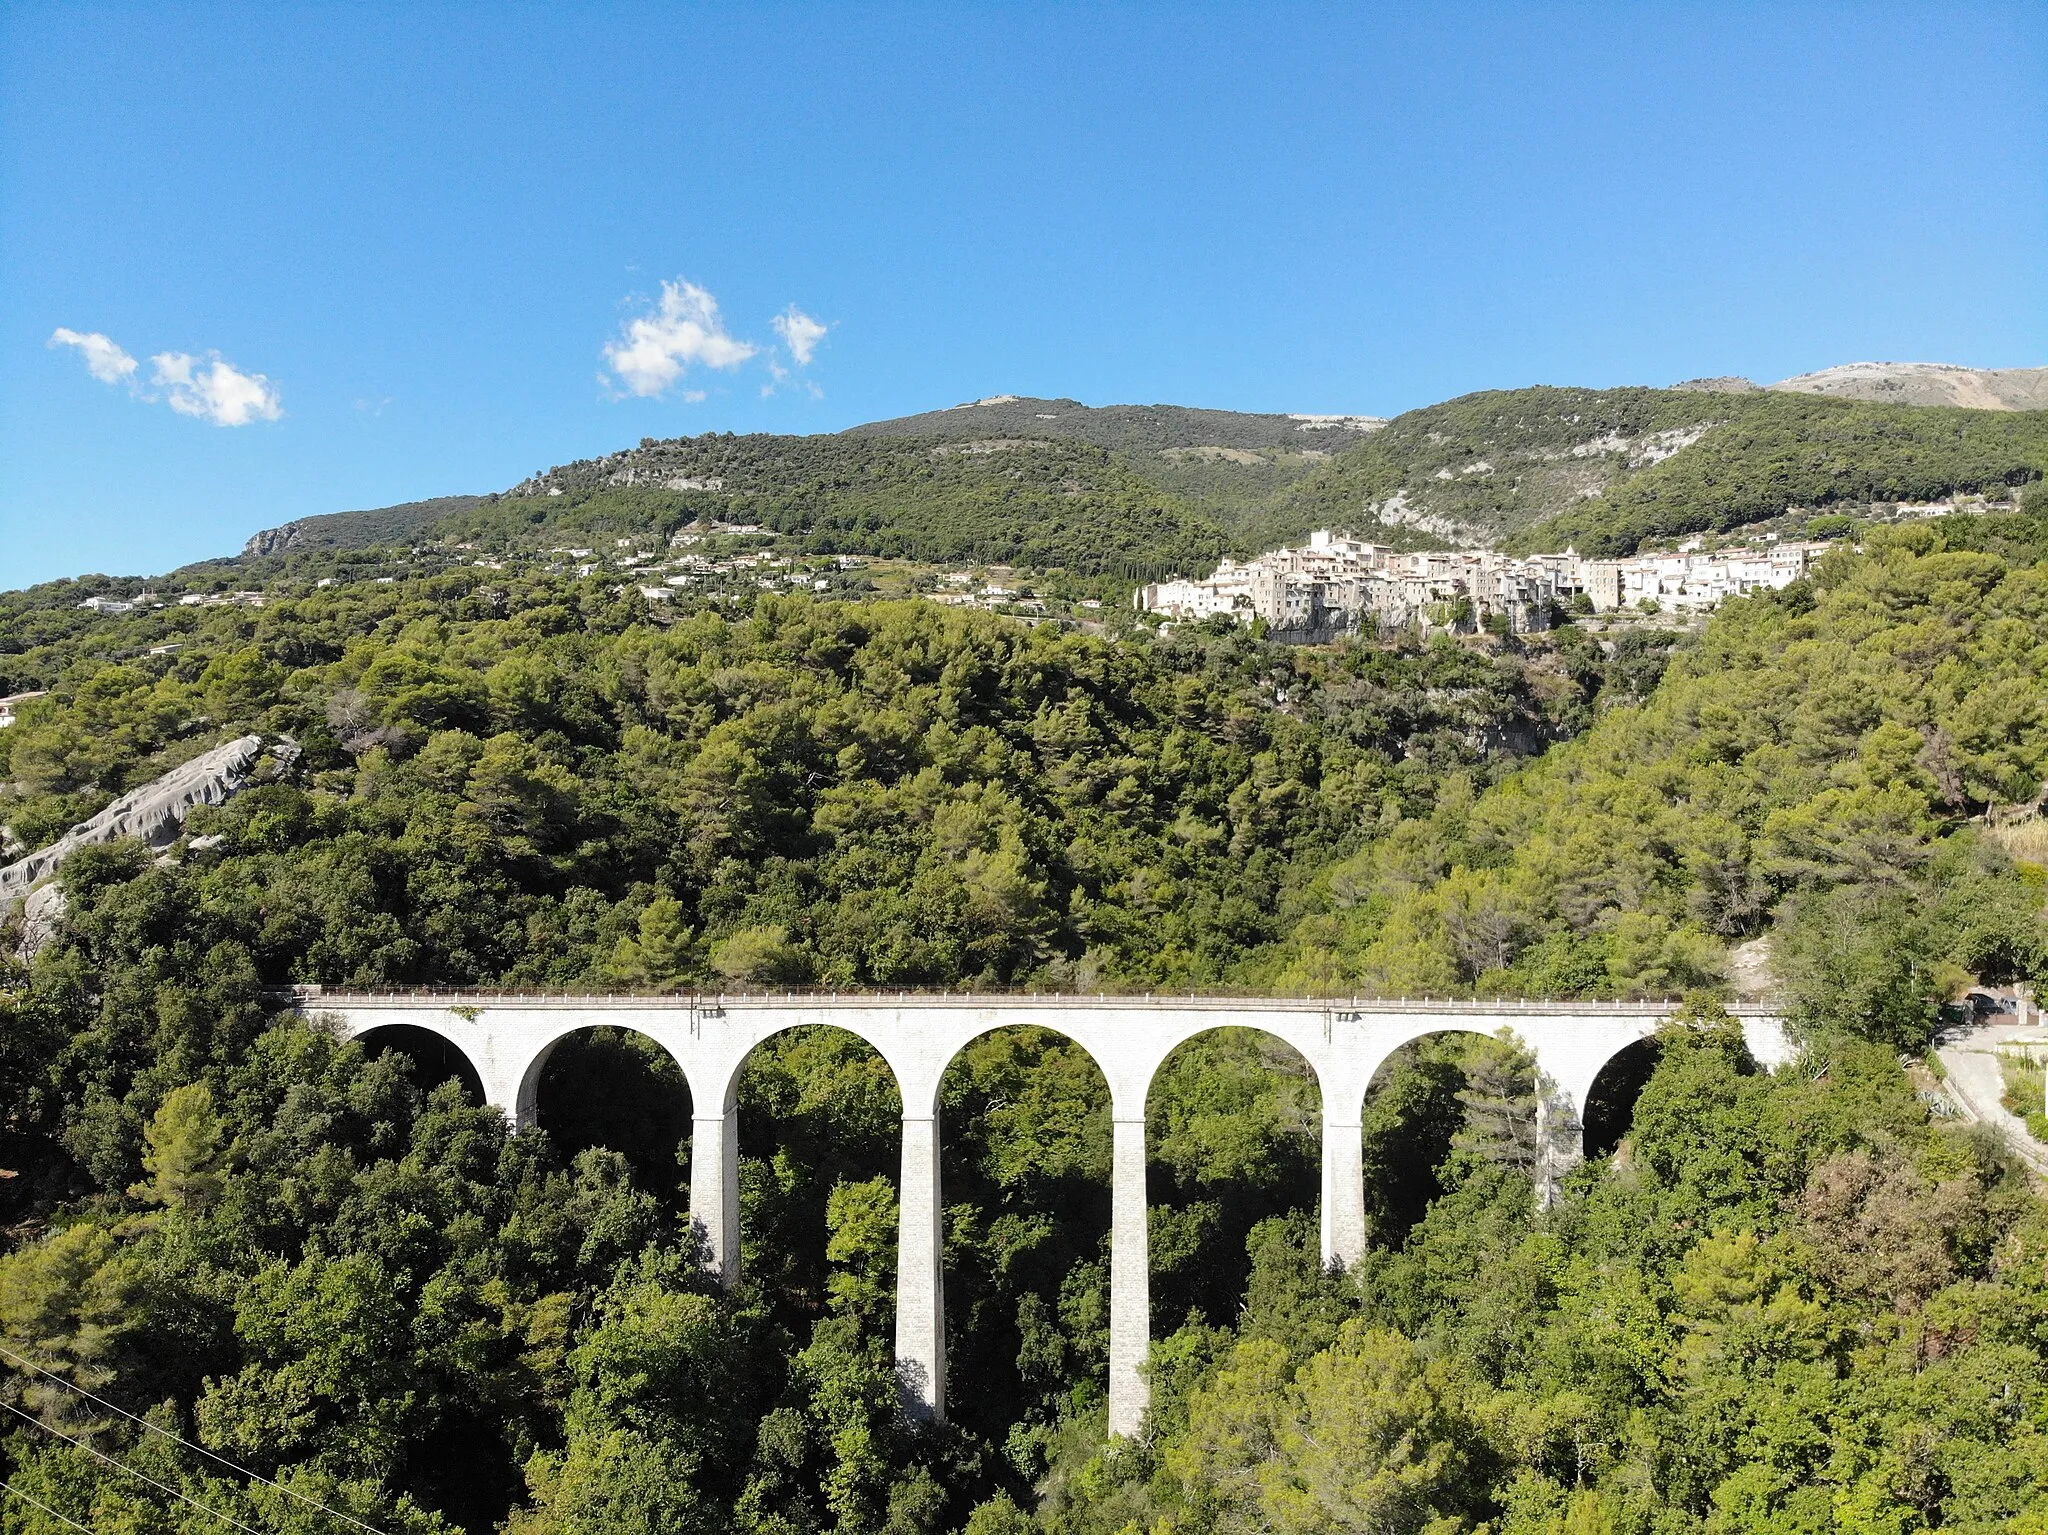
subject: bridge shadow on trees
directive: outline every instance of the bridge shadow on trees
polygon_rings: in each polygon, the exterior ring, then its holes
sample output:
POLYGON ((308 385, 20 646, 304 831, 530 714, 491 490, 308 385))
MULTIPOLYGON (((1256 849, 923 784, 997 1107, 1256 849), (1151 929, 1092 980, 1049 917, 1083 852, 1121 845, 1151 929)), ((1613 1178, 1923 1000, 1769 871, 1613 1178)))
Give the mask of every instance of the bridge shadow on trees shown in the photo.
POLYGON ((941 1082, 941 1180, 948 1213, 945 1280, 949 1413, 956 1422, 999 1443, 1007 1434, 1015 1461, 1036 1462, 1049 1452, 1063 1410, 1092 1405, 1104 1396, 1108 1359, 1111 1118, 1108 1082, 1088 1051, 1065 1036, 1041 1027, 1004 1027, 979 1036, 956 1054, 941 1082))
POLYGON ((673 1215, 687 1208, 693 1107, 688 1082, 678 1064, 655 1039, 633 1030, 601 1026, 576 1031, 555 1043, 542 1069, 535 1094, 536 1121, 565 1162, 592 1148, 607 1148, 625 1158, 636 1185, 673 1215))
POLYGON ((1443 1190, 1440 1173, 1465 1116, 1459 1095, 1467 1088, 1461 1057, 1482 1035, 1444 1032, 1401 1044, 1378 1068, 1367 1091, 1362 1118, 1364 1189, 1368 1228, 1376 1245, 1399 1248, 1443 1190))
MULTIPOLYGON (((409 1495, 469 1529, 487 1528, 500 1521, 524 1489, 519 1463, 497 1435, 496 1404, 476 1401, 448 1401, 430 1424, 395 1457, 386 1474, 409 1495)), ((394 1055, 405 1059, 413 1086, 425 1097, 452 1080, 458 1083, 471 1106, 482 1107, 486 1101, 480 1077, 459 1047, 430 1030, 406 1025, 391 1025, 366 1031, 354 1041, 370 1059, 394 1055)))
POLYGON ((1321 1180, 1321 1100, 1313 1069, 1289 1044, 1255 1029, 1219 1028, 1185 1041, 1168 1056, 1153 1080, 1147 1103, 1148 1182, 1150 1191, 1151 1299, 1155 1337, 1164 1337, 1191 1319, 1228 1326, 1242 1308, 1253 1268, 1252 1236, 1259 1223, 1281 1217, 1304 1229, 1312 1257, 1321 1180))
MULTIPOLYGON (((1410 1041, 1393 1051, 1376 1072, 1367 1093, 1362 1119, 1365 1204, 1374 1245, 1398 1249, 1445 1190, 1458 1154, 1475 1157, 1533 1178, 1541 1153, 1537 1113, 1539 1085, 1532 1056, 1515 1041, 1463 1031, 1444 1031, 1410 1041)), ((1583 1151, 1587 1157, 1609 1156, 1630 1131, 1636 1103, 1661 1057, 1661 1043, 1653 1036, 1622 1049, 1599 1071, 1582 1114, 1583 1151)))
POLYGON ((481 1105, 486 1101, 483 1084, 473 1065, 457 1045, 431 1030, 397 1023, 367 1030, 355 1038, 367 1058, 373 1059, 394 1052, 409 1061, 412 1081, 424 1093, 451 1079, 459 1082, 470 1104, 481 1105))

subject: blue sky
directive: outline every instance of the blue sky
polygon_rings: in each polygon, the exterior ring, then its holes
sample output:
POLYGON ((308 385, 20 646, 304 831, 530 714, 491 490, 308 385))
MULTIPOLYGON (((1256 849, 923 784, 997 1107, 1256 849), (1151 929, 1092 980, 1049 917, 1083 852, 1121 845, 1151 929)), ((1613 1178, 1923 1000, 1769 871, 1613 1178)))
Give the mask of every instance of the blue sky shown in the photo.
POLYGON ((509 485, 535 469, 655 437, 712 430, 820 431, 1001 392, 1250 409, 1392 413, 1475 389, 1544 382, 1610 385, 1739 372, 1763 380, 1869 357, 2016 366, 2048 364, 2048 5, 1653 5, 794 7, 0 4, 0 588, 82 571, 153 572, 236 548, 251 531, 303 515, 509 485))

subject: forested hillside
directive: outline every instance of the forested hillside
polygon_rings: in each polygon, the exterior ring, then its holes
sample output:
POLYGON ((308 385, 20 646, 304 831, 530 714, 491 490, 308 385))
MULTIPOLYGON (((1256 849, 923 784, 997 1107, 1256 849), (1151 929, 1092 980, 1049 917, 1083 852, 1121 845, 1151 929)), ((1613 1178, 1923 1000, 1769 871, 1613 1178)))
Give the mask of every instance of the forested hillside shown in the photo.
POLYGON ((1380 422, 1366 417, 1322 417, 1200 409, 1173 405, 1089 407, 1076 400, 997 396, 947 409, 869 423, 852 428, 844 435, 895 437, 1034 437, 1076 440, 1138 458, 1199 447, 1290 451, 1342 447, 1344 438, 1374 429, 1380 422))
POLYGON ((1793 507, 1816 508, 1938 498, 1957 491, 2002 493, 2048 475, 2048 413, 1967 410, 1855 402, 1762 391, 1533 388, 1479 393, 1406 414, 1276 498, 1269 522, 1277 536, 1324 525, 1353 525, 1362 514, 1459 542, 1523 549, 1578 547, 1581 553, 1604 556, 1631 553, 1644 542, 1776 517, 1793 507))
POLYGON ((1222 531, 1171 493, 1137 475, 1107 451, 1083 443, 1030 439, 950 441, 710 435, 645 445, 628 453, 560 468, 435 525, 443 537, 503 545, 541 535, 650 529, 663 535, 699 519, 762 526, 798 537, 812 550, 904 557, 932 563, 998 563, 1138 577, 1171 569, 1210 568, 1229 543, 1222 531))
POLYGON ((1815 508, 1940 499, 1958 491, 2004 494, 2048 476, 2048 411, 2005 412, 1844 402, 1794 395, 1758 394, 1759 404, 1708 432, 1689 450, 1653 464, 1619 484, 1602 505, 1575 507, 1531 529, 1528 538, 1554 547, 1576 540, 1588 554, 1629 553, 1644 543, 1699 531, 1718 531, 1778 515, 1789 506, 1815 508))
MULTIPOLYGON (((10 673, 52 689, 0 735, 0 816, 29 848, 171 764, 250 729, 301 743, 296 775, 198 812, 166 854, 122 842, 71 857, 63 924, 0 989, 0 1342, 9 1530, 218 1528, 201 1503, 258 1531, 372 1529, 555 1532, 1555 1532, 2048 1530, 2048 1210, 1996 1144, 1934 1116, 1911 1061, 1964 981, 2040 976, 2048 875, 1974 817, 2036 797, 2048 762, 2048 524, 2010 515, 1881 532, 1782 595, 1732 604, 1693 640, 1658 631, 1285 649, 1230 627, 1094 636, 915 602, 649 606, 603 577, 466 566, 383 581, 334 557, 276 575, 261 606, 174 607, 89 619, 70 585, 10 596, 0 641, 10 673), (833 1030, 783 1036, 755 1054, 740 1088, 745 1281, 727 1294, 701 1277, 685 1220, 690 1104, 676 1068, 632 1038, 595 1031, 550 1062, 536 1132, 514 1136, 432 1060, 366 1053, 271 1011, 263 988, 287 981, 661 988, 832 985, 1690 995, 1602 1145, 1553 1208, 1537 1210, 1521 1123, 1537 1088, 1514 1041, 1443 1037, 1403 1052, 1376 1082, 1363 1137, 1375 1247, 1348 1275, 1315 1269, 1320 1104, 1300 1060, 1258 1037, 1210 1034, 1177 1054, 1151 1096, 1155 1413, 1141 1439, 1104 1448, 1108 1092, 1085 1054, 1044 1032, 988 1035, 955 1064, 944 1093, 952 1423, 924 1428, 901 1417, 889 1357, 898 1099, 880 1059, 833 1030), (1771 936, 1806 1054, 1765 1076, 1717 1014, 1731 944, 1771 936)), ((874 445, 883 474, 948 474, 951 459, 902 440, 874 445)), ((493 502, 463 516, 551 515, 589 487, 493 502)))
POLYGON ((636 594, 614 596, 605 582, 465 570, 426 580, 313 589, 260 610, 165 610, 67 641, 70 679, 2 737, 13 788, 4 813, 26 845, 39 845, 113 796, 220 737, 255 727, 305 744, 305 784, 242 798, 206 819, 232 849, 247 817, 283 813, 297 831, 226 859, 279 945, 257 955, 265 979, 346 982, 606 981, 625 935, 655 901, 696 933, 657 980, 705 980, 737 935, 785 934, 761 979, 813 978, 834 984, 1027 983, 1078 975, 1157 985, 1229 981, 1279 928, 1288 891, 1363 834, 1362 807, 1426 808, 1445 775, 1485 777, 1587 719, 1606 668, 1578 651, 1496 655, 1451 644, 1315 652, 1263 645, 1235 628, 1119 643, 920 603, 844 605, 769 598, 739 622, 711 610, 657 626, 636 594), (135 650, 182 634, 176 655, 102 659, 117 633, 135 650), (398 847, 450 864, 445 877, 416 879, 398 847))
POLYGON ((253 538, 251 552, 415 542, 514 547, 622 532, 668 533, 699 520, 765 526, 813 550, 1148 579, 1172 572, 1206 572, 1221 554, 1273 549, 1327 525, 1403 547, 1474 545, 1618 555, 1701 531, 1724 531, 1798 511, 1862 513, 1874 505, 1980 493, 1999 503, 2048 474, 2048 412, 1921 407, 1752 390, 1533 388, 1472 394, 1376 424, 1364 418, 1312 418, 1007 397, 814 437, 715 434, 663 440, 540 472, 504 494, 356 513, 309 519, 253 538))
POLYGON ((644 441, 636 448, 539 472, 512 491, 513 505, 470 518, 419 517, 415 506, 305 520, 251 540, 252 553, 297 546, 357 547, 416 536, 512 539, 535 527, 581 532, 668 527, 700 516, 735 522, 758 521, 828 549, 949 561, 1013 562, 1078 570, 1188 568, 1213 563, 1218 549, 1262 541, 1261 513, 1271 499, 1378 424, 1370 418, 1308 418, 1165 406, 1086 407, 1077 401, 1004 398, 858 426, 843 434, 808 437, 719 435, 644 441), (517 496, 569 497, 541 511, 516 501, 517 496))
POLYGON ((1372 417, 1259 414, 1161 405, 1088 407, 1069 399, 1049 400, 1003 396, 943 410, 857 426, 848 436, 1005 437, 1075 439, 1113 452, 1131 471, 1179 496, 1219 526, 1241 547, 1265 547, 1273 535, 1264 515, 1277 494, 1385 423, 1372 417))
POLYGON ((294 551, 358 548, 382 544, 404 545, 451 514, 470 508, 481 498, 473 496, 449 496, 370 510, 342 512, 304 518, 255 534, 245 547, 245 554, 258 557, 294 551))
POLYGON ((2038 968, 2043 871, 2014 868, 1993 842, 1955 832, 1956 821, 1986 805, 2031 802, 2048 780, 2048 730, 2042 679, 2048 672, 2048 608, 2031 532, 2007 541, 2032 520, 1992 519, 1906 528, 1873 537, 1869 555, 1831 554, 1811 583, 1730 606, 1677 656, 1645 707, 1608 713, 1584 739, 1548 756, 1476 802, 1440 796, 1436 810, 1332 865, 1317 880, 1325 910, 1303 925, 1285 982, 1322 989, 1623 992, 1680 990, 1720 979, 1722 944, 1766 930, 1777 916, 1786 974, 1813 1015, 1914 1048, 1925 1041, 1944 991, 1965 971, 2000 980, 2038 968))

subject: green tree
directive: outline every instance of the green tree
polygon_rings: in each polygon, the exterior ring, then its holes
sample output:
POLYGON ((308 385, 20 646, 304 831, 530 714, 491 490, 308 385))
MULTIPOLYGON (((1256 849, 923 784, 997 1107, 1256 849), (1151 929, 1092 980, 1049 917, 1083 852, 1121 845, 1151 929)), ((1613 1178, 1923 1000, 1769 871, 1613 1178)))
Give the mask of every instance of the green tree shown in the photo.
POLYGON ((150 1320, 140 1304, 145 1281, 140 1263, 124 1251, 115 1233, 96 1223, 81 1223, 0 1258, 0 1331, 11 1348, 90 1386, 106 1382, 123 1340, 150 1320))
POLYGON ((788 927, 769 925, 740 930, 713 944, 710 959, 712 969, 727 980, 768 984, 802 983, 810 978, 810 965, 805 955, 791 942, 788 927))
POLYGON ((884 1177, 858 1183, 842 1182, 833 1187, 825 1209, 828 1238, 825 1257, 836 1266, 827 1284, 833 1309, 876 1327, 892 1314, 897 1238, 897 1202, 893 1184, 884 1177))
POLYGON ((1186 1434, 1163 1457, 1198 1528, 1295 1532, 1377 1529, 1408 1532, 1456 1526, 1441 1522, 1485 1502, 1484 1484, 1471 1485, 1484 1460, 1483 1442, 1454 1381, 1425 1367, 1411 1344, 1399 1335, 1350 1323, 1331 1349, 1314 1355, 1290 1381, 1280 1347, 1260 1340, 1241 1344, 1213 1384, 1196 1393, 1186 1434))
POLYGON ((1777 962, 1794 1002, 1811 1026, 1880 1038, 1904 1050, 1924 1050, 1938 1022, 1940 1005, 1963 976, 1954 965, 1945 963, 1919 900, 1908 893, 1854 886, 1816 892, 1797 903, 1778 935, 1777 962))
POLYGON ((1454 1148, 1479 1155, 1505 1168, 1526 1173, 1534 1169, 1541 1150, 1536 1067, 1533 1053, 1507 1030, 1496 1040, 1470 1039, 1462 1060, 1466 1084, 1456 1095, 1464 1111, 1463 1124, 1451 1141, 1454 1148))
POLYGON ((284 669, 254 646, 217 656, 209 663, 200 680, 208 713, 220 724, 245 724, 256 719, 277 700, 286 676, 284 669))
POLYGON ((691 947, 695 934, 682 903, 671 896, 657 896, 639 914, 635 933, 620 937, 611 960, 612 969, 623 978, 662 987, 673 986, 685 976, 691 965, 691 947))
POLYGON ((145 1130, 144 1168, 152 1177, 130 1192, 174 1211, 202 1211, 219 1199, 228 1152, 209 1085, 201 1082, 178 1087, 167 1094, 145 1130))

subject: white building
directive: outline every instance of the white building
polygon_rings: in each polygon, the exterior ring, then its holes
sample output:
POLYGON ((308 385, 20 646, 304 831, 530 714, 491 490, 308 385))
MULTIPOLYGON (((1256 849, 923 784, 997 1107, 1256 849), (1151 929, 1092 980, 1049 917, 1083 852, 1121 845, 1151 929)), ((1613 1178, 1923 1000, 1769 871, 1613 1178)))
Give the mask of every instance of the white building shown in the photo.
POLYGON ((104 616, 120 614, 136 610, 163 606, 163 601, 155 592, 146 590, 124 599, 101 595, 90 596, 76 605, 80 608, 104 616))
POLYGON ((1696 551, 1641 555, 1625 560, 1583 562, 1582 584, 1597 611, 1636 607, 1648 600, 1662 608, 1680 611, 1708 611, 1726 599, 1759 590, 1781 590, 1805 575, 1816 558, 1830 546, 1823 541, 1709 552, 1696 551))
POLYGON ((47 696, 47 690, 21 692, 0 698, 0 729, 13 725, 16 721, 20 707, 34 700, 47 696))
POLYGON ((1285 638, 1324 639, 1359 630, 1367 618, 1381 628, 1474 629, 1499 626, 1517 634, 1549 629, 1554 609, 1584 595, 1597 612, 1636 607, 1649 600, 1666 609, 1704 612, 1727 598, 1762 589, 1781 589, 1801 577, 1826 543, 1783 544, 1710 553, 1696 549, 1609 561, 1583 560, 1573 551, 1520 558, 1485 550, 1399 552, 1319 529, 1303 547, 1273 551, 1244 564, 1226 560, 1206 579, 1178 579, 1139 588, 1135 606, 1179 620, 1202 620, 1222 613, 1247 626, 1258 619, 1285 638))

